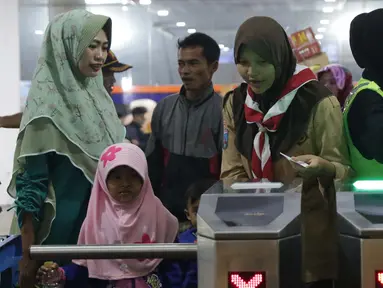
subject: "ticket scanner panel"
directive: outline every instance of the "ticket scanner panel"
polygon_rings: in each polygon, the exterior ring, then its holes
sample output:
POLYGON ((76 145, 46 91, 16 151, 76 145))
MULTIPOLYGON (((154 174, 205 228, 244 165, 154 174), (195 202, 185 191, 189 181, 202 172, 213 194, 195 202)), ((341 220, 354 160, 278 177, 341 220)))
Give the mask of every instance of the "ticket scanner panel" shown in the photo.
POLYGON ((359 288, 378 288, 383 287, 383 193, 372 193, 364 192, 358 193, 342 192, 337 194, 339 224, 340 240, 341 245, 340 252, 340 278, 338 287, 359 288))
POLYGON ((258 193, 247 190, 242 193, 222 193, 226 190, 218 183, 202 196, 197 217, 198 227, 198 267, 199 273, 198 288, 240 288, 244 287, 271 288, 295 288, 301 286, 301 256, 300 233, 300 193, 258 193))

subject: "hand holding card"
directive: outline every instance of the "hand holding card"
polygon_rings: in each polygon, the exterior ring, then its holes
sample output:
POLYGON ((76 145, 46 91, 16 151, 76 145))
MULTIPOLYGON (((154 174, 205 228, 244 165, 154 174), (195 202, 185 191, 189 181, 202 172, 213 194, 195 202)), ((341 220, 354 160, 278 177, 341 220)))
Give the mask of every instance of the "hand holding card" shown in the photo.
POLYGON ((283 156, 292 160, 289 160, 293 167, 297 170, 301 177, 306 178, 325 176, 335 177, 336 172, 335 167, 332 163, 325 159, 321 157, 314 155, 302 155, 294 157, 290 157, 286 155, 283 156))
POLYGON ((307 168, 309 165, 306 163, 302 161, 297 161, 285 154, 281 152, 280 153, 281 155, 287 159, 287 160, 296 164, 303 167, 303 168, 307 168))

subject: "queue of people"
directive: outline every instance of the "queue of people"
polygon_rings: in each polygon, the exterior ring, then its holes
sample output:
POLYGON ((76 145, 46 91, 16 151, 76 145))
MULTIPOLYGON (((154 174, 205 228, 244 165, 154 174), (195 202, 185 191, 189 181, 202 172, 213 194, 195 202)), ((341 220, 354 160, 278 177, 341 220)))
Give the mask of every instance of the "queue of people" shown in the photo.
POLYGON ((240 181, 278 181, 289 187, 302 187, 302 262, 304 287, 332 288, 338 272, 335 183, 372 176, 383 177, 381 145, 383 94, 381 88, 379 52, 383 45, 372 36, 380 32, 383 8, 357 16, 351 23, 350 42, 355 61, 364 69, 363 77, 350 95, 352 78, 346 69, 338 65, 325 66, 316 76, 309 68, 298 65, 283 27, 270 17, 251 17, 238 28, 234 48, 234 60, 244 83, 221 98, 214 90, 211 79, 217 70, 220 50, 216 41, 206 34, 194 33, 178 42, 178 69, 183 85, 179 93, 161 100, 153 112, 152 133, 144 147, 134 141, 139 138, 130 137, 133 144, 123 143, 128 130, 139 129, 144 111, 137 111, 134 125, 126 130, 119 119, 110 96, 115 78, 103 68, 119 66, 113 73, 129 69, 130 65, 120 64, 111 51, 111 18, 80 10, 75 10, 59 15, 49 24, 24 113, 0 119, 1 127, 20 127, 15 153, 13 176, 8 192, 14 197, 18 226, 21 234, 23 255, 20 265, 20 288, 30 288, 40 282, 49 281, 50 271, 56 271, 57 281, 66 287, 197 287, 197 262, 142 259, 130 260, 78 260, 67 263, 53 258, 48 266, 29 259, 30 245, 65 244, 196 243, 196 215, 201 195, 219 179, 228 184, 240 181), (281 153, 289 155, 303 166, 287 160, 281 153))

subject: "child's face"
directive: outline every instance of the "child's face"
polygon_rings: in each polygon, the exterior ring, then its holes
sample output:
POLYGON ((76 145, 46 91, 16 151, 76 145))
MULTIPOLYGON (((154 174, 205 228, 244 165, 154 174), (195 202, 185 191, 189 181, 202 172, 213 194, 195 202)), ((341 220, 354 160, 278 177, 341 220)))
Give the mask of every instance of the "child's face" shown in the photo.
POLYGON ((187 218, 191 223, 193 227, 196 227, 197 225, 197 213, 200 201, 201 200, 198 200, 192 203, 190 199, 188 199, 187 205, 187 209, 185 209, 185 213, 187 217, 187 218))
POLYGON ((117 201, 123 203, 127 203, 132 201, 136 199, 140 193, 143 185, 143 180, 139 174, 133 169, 127 166, 120 166, 113 169, 109 174, 106 181, 107 187, 112 198, 117 201))

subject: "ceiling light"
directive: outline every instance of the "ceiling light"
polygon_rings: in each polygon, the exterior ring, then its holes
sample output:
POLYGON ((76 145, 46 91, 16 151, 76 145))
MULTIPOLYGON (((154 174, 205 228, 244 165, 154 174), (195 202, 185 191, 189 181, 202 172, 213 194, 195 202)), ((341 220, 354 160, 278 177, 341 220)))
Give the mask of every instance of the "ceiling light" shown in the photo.
POLYGON ((157 15, 161 17, 165 17, 169 15, 169 11, 167 10, 158 10, 157 13, 157 15))
POLYGON ((185 27, 186 25, 186 23, 184 22, 177 22, 176 25, 178 27, 185 27))
POLYGON ((191 28, 193 29, 189 29, 186 31, 190 34, 196 33, 196 29, 191 28))
POLYGON ((322 25, 326 25, 330 24, 330 20, 324 19, 322 20, 320 20, 320 24, 322 25))
POLYGON ((225 47, 222 49, 225 53, 226 52, 230 51, 230 48, 229 47, 225 47))
POLYGON ((334 8, 332 7, 325 7, 321 10, 325 13, 330 13, 334 12, 334 8))
POLYGON ((223 44, 219 44, 219 48, 222 49, 226 46, 223 44))
POLYGON ((324 0, 325 2, 330 3, 336 2, 336 0, 324 0))
POLYGON ((127 11, 129 10, 128 7, 129 6, 122 6, 122 11, 126 12, 127 11))
POLYGON ((121 4, 124 5, 125 5, 129 4, 129 0, 121 0, 121 4))
POLYGON ((35 32, 33 32, 37 35, 43 35, 44 33, 44 31, 42 30, 35 30, 35 32))
POLYGON ((85 0, 85 4, 88 5, 99 5, 116 4, 120 4, 121 2, 121 0, 85 0))
POLYGON ((321 33, 326 32, 326 28, 324 27, 320 27, 316 30, 321 33))
POLYGON ((150 5, 151 4, 151 0, 140 0, 139 3, 139 4, 144 5, 150 5))
POLYGON ((320 40, 324 38, 323 34, 316 34, 315 37, 317 40, 320 40))

